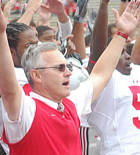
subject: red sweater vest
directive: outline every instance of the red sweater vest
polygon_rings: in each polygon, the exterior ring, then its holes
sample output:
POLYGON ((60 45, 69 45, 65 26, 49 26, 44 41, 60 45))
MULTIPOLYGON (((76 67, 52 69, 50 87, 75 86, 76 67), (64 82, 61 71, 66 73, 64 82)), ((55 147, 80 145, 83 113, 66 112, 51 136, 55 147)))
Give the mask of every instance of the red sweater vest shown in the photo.
POLYGON ((64 99, 62 103, 65 105, 64 113, 62 113, 52 108, 39 100, 35 99, 34 99, 36 103, 36 108, 35 117, 31 126, 31 127, 23 139, 18 142, 13 144, 9 144, 6 139, 5 130, 3 133, 3 139, 5 143, 7 143, 10 149, 10 155, 81 155, 82 153, 81 149, 81 145, 79 131, 80 122, 78 117, 77 114, 75 106, 70 100, 66 99, 64 99))

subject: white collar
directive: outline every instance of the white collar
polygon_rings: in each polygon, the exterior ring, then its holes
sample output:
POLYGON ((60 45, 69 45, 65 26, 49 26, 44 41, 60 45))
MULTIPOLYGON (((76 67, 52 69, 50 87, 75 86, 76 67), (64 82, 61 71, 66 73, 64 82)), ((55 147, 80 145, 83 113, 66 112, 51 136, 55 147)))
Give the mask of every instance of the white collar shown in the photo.
POLYGON ((41 96, 38 94, 34 92, 30 92, 30 96, 34 98, 38 99, 51 107, 57 110, 58 106, 58 103, 57 103, 42 96, 41 96))

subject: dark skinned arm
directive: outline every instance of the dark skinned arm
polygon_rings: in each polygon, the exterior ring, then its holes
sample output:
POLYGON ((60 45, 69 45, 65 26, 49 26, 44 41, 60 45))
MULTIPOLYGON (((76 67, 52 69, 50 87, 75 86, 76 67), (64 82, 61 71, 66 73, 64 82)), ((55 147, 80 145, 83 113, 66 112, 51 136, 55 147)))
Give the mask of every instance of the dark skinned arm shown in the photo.
MULTIPOLYGON (((109 0, 102 0, 100 4, 99 11, 98 9, 98 14, 96 18, 95 24, 93 30, 91 43, 90 50, 90 59, 96 62, 99 58, 102 53, 105 49, 107 45, 107 38, 108 40, 107 35, 108 17, 108 6, 109 0)), ((91 71, 94 65, 95 64, 90 61, 89 61, 87 69, 90 74, 91 72, 91 71)))

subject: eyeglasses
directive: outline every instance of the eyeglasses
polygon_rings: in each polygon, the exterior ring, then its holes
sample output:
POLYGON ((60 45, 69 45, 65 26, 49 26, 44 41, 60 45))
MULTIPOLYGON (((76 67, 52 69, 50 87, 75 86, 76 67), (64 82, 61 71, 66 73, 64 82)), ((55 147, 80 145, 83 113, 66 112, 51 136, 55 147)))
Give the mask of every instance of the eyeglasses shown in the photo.
POLYGON ((66 68, 70 69, 68 70, 72 72, 73 70, 73 66, 70 64, 59 64, 59 65, 48 67, 38 67, 32 68, 37 70, 46 69, 53 68, 61 72, 63 72, 67 69, 66 68))

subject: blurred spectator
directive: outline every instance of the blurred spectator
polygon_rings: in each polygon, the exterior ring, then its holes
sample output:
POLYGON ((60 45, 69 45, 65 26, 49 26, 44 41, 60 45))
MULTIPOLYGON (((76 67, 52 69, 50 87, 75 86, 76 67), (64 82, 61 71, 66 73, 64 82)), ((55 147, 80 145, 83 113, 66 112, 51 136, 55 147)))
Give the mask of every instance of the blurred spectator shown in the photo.
POLYGON ((43 26, 38 26, 36 29, 38 33, 38 37, 39 41, 44 42, 54 42, 58 44, 59 46, 60 42, 58 41, 56 41, 56 33, 54 29, 48 26, 45 26, 41 25, 43 26))
POLYGON ((21 5, 21 1, 19 0, 17 0, 13 8, 12 9, 12 14, 16 14, 20 13, 21 5))
POLYGON ((70 0, 62 0, 65 6, 66 13, 70 16, 73 16, 76 10, 76 5, 74 1, 70 0))

